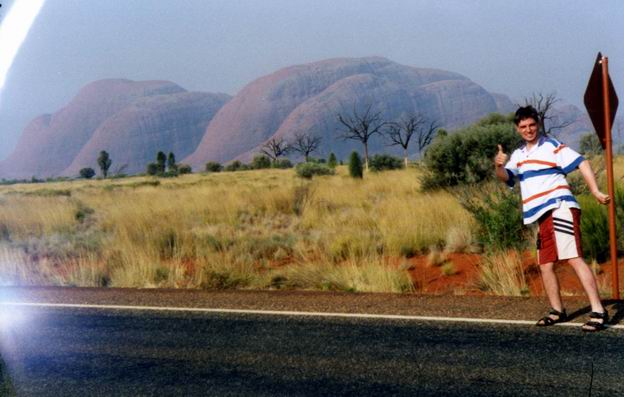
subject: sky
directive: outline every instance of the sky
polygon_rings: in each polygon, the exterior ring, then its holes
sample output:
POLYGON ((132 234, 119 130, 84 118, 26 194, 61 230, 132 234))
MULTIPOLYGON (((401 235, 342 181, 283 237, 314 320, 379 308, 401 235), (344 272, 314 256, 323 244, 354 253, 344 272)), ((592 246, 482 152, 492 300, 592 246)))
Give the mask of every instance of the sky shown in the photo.
MULTIPOLYGON (((191 91, 222 92, 233 95, 254 79, 288 66, 338 57, 381 56, 405 65, 443 69, 463 74, 489 91, 506 94, 516 103, 536 92, 551 93, 579 107, 598 51, 609 57, 610 74, 616 90, 624 97, 624 2, 616 0, 213 0, 46 0, 16 56, 0 95, 0 159, 9 156, 27 122, 39 115, 59 111, 86 83, 105 78, 126 78, 134 80, 170 80, 191 91)), ((13 3, 26 0, 0 0, 0 24, 13 3)))

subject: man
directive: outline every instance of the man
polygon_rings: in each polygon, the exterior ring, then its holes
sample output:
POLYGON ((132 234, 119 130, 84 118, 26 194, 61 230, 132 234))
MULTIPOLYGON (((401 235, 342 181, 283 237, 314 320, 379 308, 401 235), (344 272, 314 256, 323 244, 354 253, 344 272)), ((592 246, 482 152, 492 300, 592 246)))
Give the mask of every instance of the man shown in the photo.
POLYGON ((554 263, 558 260, 565 260, 573 267, 589 299, 592 311, 588 322, 583 325, 583 331, 591 332, 603 330, 608 319, 608 313, 601 303, 594 275, 582 258, 580 227, 580 207, 571 192, 565 177, 569 173, 578 168, 593 195, 600 204, 608 204, 610 197, 602 193, 598 188, 594 174, 588 161, 575 151, 554 139, 539 134, 539 115, 531 105, 517 109, 514 120, 517 131, 524 141, 524 145, 514 151, 509 159, 499 144, 495 162, 496 176, 511 187, 519 178, 523 205, 523 223, 528 224, 538 221, 539 233, 537 242, 538 258, 544 287, 551 306, 551 312, 537 322, 537 326, 549 326, 567 320, 567 314, 562 304, 558 280, 554 271, 554 263))

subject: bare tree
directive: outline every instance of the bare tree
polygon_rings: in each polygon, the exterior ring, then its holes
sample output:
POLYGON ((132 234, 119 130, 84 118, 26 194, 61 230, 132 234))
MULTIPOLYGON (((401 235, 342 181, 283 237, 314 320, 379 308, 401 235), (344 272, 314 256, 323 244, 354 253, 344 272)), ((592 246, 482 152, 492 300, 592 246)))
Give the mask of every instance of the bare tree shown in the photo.
POLYGON ((309 155, 313 152, 318 149, 322 140, 322 137, 310 134, 305 132, 300 131, 294 134, 293 142, 289 145, 291 149, 303 155, 306 162, 309 160, 309 155))
POLYGON ((415 138, 418 148, 418 153, 421 153, 423 149, 431 143, 435 132, 440 127, 436 121, 428 122, 423 115, 416 113, 417 114, 401 118, 398 122, 389 123, 385 133, 388 139, 391 141, 390 146, 400 145, 403 149, 405 167, 408 167, 408 147, 412 139, 415 138))
POLYGON ((530 98, 524 98, 524 105, 526 106, 531 105, 536 109, 540 118, 540 130, 547 135, 556 135, 556 130, 560 130, 574 123, 577 119, 567 120, 563 120, 560 116, 553 112, 555 104, 561 100, 556 97, 556 93, 550 93, 545 95, 541 93, 533 93, 530 98))
POLYGON ((266 142, 264 144, 261 149, 261 152, 271 159, 273 163, 281 156, 286 154, 289 152, 290 148, 288 144, 285 139, 280 137, 281 138, 272 138, 266 142))
POLYGON ((372 112, 372 104, 368 105, 363 112, 358 112, 354 103, 352 114, 338 114, 338 121, 343 125, 344 129, 340 131, 339 138, 345 140, 350 139, 359 141, 363 144, 365 153, 365 159, 366 171, 369 167, 368 144, 371 137, 376 134, 380 134, 383 128, 387 123, 382 120, 381 112, 372 112))

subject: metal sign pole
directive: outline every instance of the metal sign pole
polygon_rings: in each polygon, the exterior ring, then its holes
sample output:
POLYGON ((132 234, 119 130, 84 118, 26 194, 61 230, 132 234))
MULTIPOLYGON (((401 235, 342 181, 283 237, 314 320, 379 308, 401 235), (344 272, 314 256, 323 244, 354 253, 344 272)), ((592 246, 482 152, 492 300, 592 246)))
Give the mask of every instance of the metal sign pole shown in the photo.
POLYGON ((601 60, 602 68, 602 85, 604 113, 604 130, 607 174, 608 192, 611 199, 608 206, 609 218, 610 251, 612 270, 612 299, 620 299, 619 292, 619 276, 617 256, 616 222, 615 195, 613 169, 612 149, 611 122, 609 90, 608 58, 603 56, 601 60))

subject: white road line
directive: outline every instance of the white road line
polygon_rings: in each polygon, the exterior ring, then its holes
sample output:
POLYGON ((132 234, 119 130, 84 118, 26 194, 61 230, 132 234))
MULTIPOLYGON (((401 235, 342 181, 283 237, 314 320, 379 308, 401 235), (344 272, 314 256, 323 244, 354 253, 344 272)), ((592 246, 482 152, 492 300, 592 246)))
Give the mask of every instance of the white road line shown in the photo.
MULTIPOLYGON (((256 310, 217 308, 172 307, 150 306, 106 305, 76 304, 52 303, 10 302, 0 302, 0 306, 17 306, 40 307, 63 308, 98 309, 140 311, 190 312, 211 313, 248 314, 310 317, 322 317, 345 318, 399 320, 448 322, 471 323, 500 324, 528 325, 534 326, 536 321, 520 320, 490 319, 484 318, 447 317, 380 314, 354 313, 312 312, 288 311, 256 310)), ((555 325, 562 326, 579 327, 582 323, 572 323, 568 322, 555 325)), ((624 329, 624 325, 608 325, 609 328, 624 329)))

